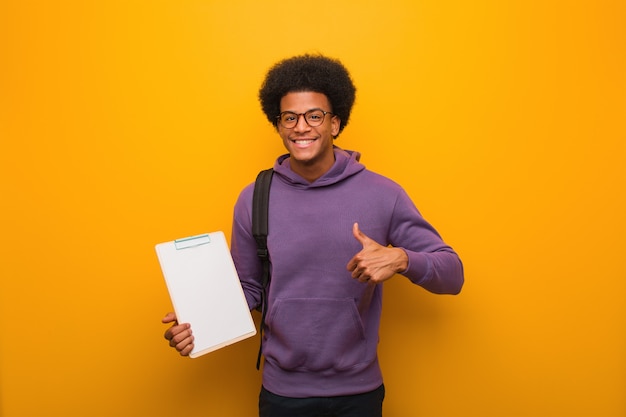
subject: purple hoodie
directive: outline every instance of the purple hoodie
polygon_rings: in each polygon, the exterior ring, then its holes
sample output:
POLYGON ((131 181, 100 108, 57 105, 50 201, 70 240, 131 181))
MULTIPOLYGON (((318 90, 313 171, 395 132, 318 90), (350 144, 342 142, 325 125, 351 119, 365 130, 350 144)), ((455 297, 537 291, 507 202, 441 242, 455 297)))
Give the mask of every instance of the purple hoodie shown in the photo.
MULTIPOLYGON (((309 183, 290 169, 289 155, 280 156, 274 166, 275 173, 270 193, 268 247, 272 266, 263 347, 265 361, 263 369, 263 386, 274 394, 291 397, 334 396, 358 394, 374 390, 383 383, 377 356, 383 285, 361 283, 351 278, 351 274, 346 268, 348 261, 363 248, 351 232, 355 221, 365 234, 380 244, 403 248, 409 257, 409 267, 401 274, 431 292, 442 294, 458 294, 463 284, 463 267, 457 255, 422 217, 403 189, 391 180, 368 170, 359 161, 360 154, 335 148, 335 163, 329 171, 313 183, 309 183)), ((261 264, 256 253, 256 244, 251 232, 251 211, 254 184, 250 184, 241 193, 235 206, 231 248, 234 260, 250 309, 256 308, 261 302, 261 264)))

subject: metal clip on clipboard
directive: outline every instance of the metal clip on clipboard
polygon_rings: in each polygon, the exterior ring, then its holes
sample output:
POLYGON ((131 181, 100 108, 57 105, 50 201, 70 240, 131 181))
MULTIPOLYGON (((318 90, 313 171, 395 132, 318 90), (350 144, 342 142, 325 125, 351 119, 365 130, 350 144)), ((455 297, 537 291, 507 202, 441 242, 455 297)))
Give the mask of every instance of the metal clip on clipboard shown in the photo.
POLYGON ((175 240, 174 243, 176 249, 179 250, 197 246, 203 245, 211 242, 210 235, 208 234, 200 234, 202 235, 197 235, 183 238, 175 240))

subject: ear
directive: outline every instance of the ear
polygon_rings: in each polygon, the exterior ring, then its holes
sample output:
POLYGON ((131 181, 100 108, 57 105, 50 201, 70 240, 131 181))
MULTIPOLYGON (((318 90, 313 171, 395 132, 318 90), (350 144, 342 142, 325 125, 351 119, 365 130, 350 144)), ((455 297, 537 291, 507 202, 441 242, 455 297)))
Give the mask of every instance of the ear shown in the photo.
POLYGON ((331 120, 331 133, 334 139, 339 133, 339 130, 341 125, 341 121, 339 117, 335 115, 334 114, 331 120))

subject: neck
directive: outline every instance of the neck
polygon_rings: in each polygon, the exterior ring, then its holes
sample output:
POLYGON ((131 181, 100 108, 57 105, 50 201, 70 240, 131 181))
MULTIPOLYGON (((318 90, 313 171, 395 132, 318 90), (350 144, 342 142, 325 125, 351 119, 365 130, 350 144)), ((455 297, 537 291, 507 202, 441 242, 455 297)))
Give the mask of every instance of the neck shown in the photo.
POLYGON ((331 169, 334 163, 334 157, 333 159, 322 164, 322 163, 307 164, 300 161, 297 161, 291 158, 290 165, 292 170, 310 183, 313 183, 331 169))

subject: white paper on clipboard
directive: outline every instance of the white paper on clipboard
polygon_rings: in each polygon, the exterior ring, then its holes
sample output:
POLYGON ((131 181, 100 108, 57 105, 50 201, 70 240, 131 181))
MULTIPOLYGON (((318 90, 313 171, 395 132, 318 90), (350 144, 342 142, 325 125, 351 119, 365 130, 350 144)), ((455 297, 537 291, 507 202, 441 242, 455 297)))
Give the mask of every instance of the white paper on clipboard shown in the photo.
POLYGON ((190 323, 194 338, 194 348, 189 356, 195 358, 252 336, 256 334, 256 329, 248 306, 223 232, 219 231, 157 244, 155 247, 171 300, 179 323, 190 323))

